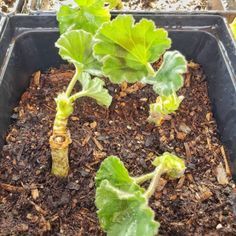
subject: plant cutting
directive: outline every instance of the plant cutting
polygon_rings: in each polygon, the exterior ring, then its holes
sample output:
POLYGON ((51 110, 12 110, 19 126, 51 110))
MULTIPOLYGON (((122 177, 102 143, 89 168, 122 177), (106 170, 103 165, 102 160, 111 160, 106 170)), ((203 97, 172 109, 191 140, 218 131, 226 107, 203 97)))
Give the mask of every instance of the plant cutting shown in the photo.
POLYGON ((68 86, 65 92, 60 93, 55 100, 57 105, 56 109, 57 111, 53 127, 53 133, 50 139, 50 143, 52 159, 52 174, 57 176, 64 177, 68 175, 69 168, 68 151, 68 147, 71 142, 70 133, 67 128, 68 118, 73 112, 74 101, 82 97, 89 97, 95 99, 98 104, 109 107, 112 99, 108 92, 104 87, 104 81, 96 77, 92 79, 90 75, 101 75, 99 69, 100 65, 99 64, 92 54, 92 47, 93 43, 91 34, 82 30, 72 30, 62 35, 55 44, 59 49, 59 53, 61 57, 71 63, 75 66, 75 73, 68 86), (73 94, 74 85, 79 82, 81 86, 81 91, 73 94))
MULTIPOLYGON (((142 81, 153 85, 154 91, 160 95, 157 99, 155 103, 150 105, 150 114, 149 121, 160 125, 163 120, 167 118, 167 115, 177 110, 183 98, 182 96, 177 96, 176 91, 183 86, 183 80, 182 73, 186 72, 186 60, 179 52, 175 51, 166 52, 163 57, 163 63, 156 73, 150 63, 157 61, 165 51, 171 46, 171 41, 168 37, 168 33, 163 29, 157 29, 152 21, 143 19, 135 25, 132 16, 124 15, 119 16, 111 22, 105 22, 109 20, 109 12, 104 6, 104 2, 95 0, 90 2, 90 6, 84 5, 86 2, 78 2, 82 8, 74 10, 77 16, 72 18, 68 16, 69 6, 62 6, 58 14, 59 25, 62 33, 67 29, 67 33, 62 34, 56 45, 60 50, 59 52, 62 57, 75 65, 76 71, 74 78, 71 81, 65 94, 60 94, 56 100, 57 104, 57 113, 53 130, 53 134, 50 140, 50 144, 52 152, 52 173, 58 176, 66 176, 68 173, 68 146, 71 142, 70 137, 66 128, 68 116, 73 112, 74 97, 79 98, 80 95, 69 97, 75 83, 84 72, 94 75, 105 75, 114 83, 142 81), (102 14, 98 13, 99 17, 95 17, 93 22, 89 25, 83 23, 86 19, 88 11, 92 14, 96 15, 91 9, 101 10, 102 14), (75 28, 81 28, 88 31, 88 37, 84 31, 74 31, 75 28), (101 73, 99 62, 103 64, 101 73), (62 113, 62 106, 67 112, 62 113), (123 29, 120 33, 117 29, 123 29), (96 32, 95 37, 91 36, 96 32), (87 39, 89 43, 85 43, 87 39)), ((107 101, 109 99, 103 98, 107 101)))
POLYGON ((167 115, 177 110, 183 98, 182 96, 177 96, 176 93, 183 85, 183 78, 182 74, 187 71, 187 63, 183 55, 177 51, 170 51, 164 52, 171 47, 171 41, 166 30, 156 28, 154 22, 146 19, 141 19, 136 25, 132 16, 128 15, 119 15, 112 21, 104 23, 98 30, 95 36, 94 55, 103 65, 102 69, 104 74, 114 83, 119 84, 123 82, 134 83, 139 81, 145 83, 153 85, 153 89, 159 96, 156 101, 156 103, 150 105, 150 114, 149 121, 153 122, 160 125, 167 115), (155 71, 151 64, 160 59, 163 54, 163 61, 158 71, 155 71))
POLYGON ((157 124, 158 126, 162 124, 162 121, 171 119, 171 116, 168 114, 174 113, 179 107, 181 103, 184 98, 184 96, 178 96, 174 91, 171 95, 167 96, 158 96, 155 103, 150 104, 150 108, 148 120, 149 122, 157 124))
MULTIPOLYGON (((187 71, 187 63, 183 55, 177 51, 172 51, 164 52, 171 47, 171 41, 168 37, 168 33, 163 29, 157 29, 152 21, 143 19, 138 23, 134 24, 134 19, 128 15, 120 15, 111 22, 108 9, 104 5, 103 0, 92 0, 88 6, 84 2, 76 1, 80 8, 72 8, 69 6, 62 6, 57 16, 61 33, 73 29, 83 29, 95 35, 94 55, 103 65, 103 73, 110 79, 112 83, 120 83, 124 82, 133 83, 140 81, 144 83, 152 84, 154 90, 159 96, 154 103, 150 105, 150 113, 148 121, 155 123, 157 125, 161 125, 163 121, 170 118, 169 114, 176 112, 184 96, 177 96, 175 92, 183 86, 183 79, 182 74, 187 71), (158 71, 154 71, 151 63, 158 61, 164 53, 163 62, 158 71), (93 15, 91 22, 85 24, 84 22, 88 22, 87 16, 91 14, 93 15)), ((112 2, 110 5, 114 5, 112 2)))
POLYGON ((96 200, 95 200, 98 210, 97 212, 101 226, 107 234, 109 236, 153 236, 158 233, 159 223, 154 220, 154 212, 148 205, 148 200, 154 193, 159 183, 160 177, 165 174, 171 179, 175 179, 181 177, 184 173, 186 167, 183 160, 176 156, 167 152, 164 153, 164 154, 156 158, 152 163, 155 168, 153 172, 137 177, 131 177, 128 171, 118 157, 114 156, 110 156, 103 161, 96 175, 95 181, 96 183, 96 200), (146 190, 140 186, 143 183, 150 180, 151 181, 149 186, 146 190))

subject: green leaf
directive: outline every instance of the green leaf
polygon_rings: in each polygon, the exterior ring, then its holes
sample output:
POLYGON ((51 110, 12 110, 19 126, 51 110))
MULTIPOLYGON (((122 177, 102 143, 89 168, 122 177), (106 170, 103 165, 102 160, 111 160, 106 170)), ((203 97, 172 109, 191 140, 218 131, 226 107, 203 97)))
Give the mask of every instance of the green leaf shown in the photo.
POLYGON ((96 191, 96 200, 95 202, 98 209, 98 215, 101 226, 107 232, 108 236, 153 236, 158 232, 159 223, 154 221, 154 214, 147 204, 147 200, 144 196, 144 190, 140 186, 136 184, 133 178, 129 176, 128 171, 118 157, 114 156, 110 156, 102 162, 95 179, 97 188, 96 191))
POLYGON ((82 91, 77 94, 83 94, 83 96, 86 96, 95 99, 96 101, 99 105, 103 105, 107 107, 109 107, 112 101, 112 98, 108 91, 104 86, 105 85, 104 81, 96 77, 92 79, 91 78, 89 74, 85 73, 84 73, 80 76, 79 81, 82 86, 82 91))
POLYGON ((175 155, 171 154, 172 153, 165 152, 162 156, 156 157, 152 164, 157 167, 158 166, 162 166, 163 170, 163 173, 165 173, 170 177, 168 178, 175 179, 180 177, 183 175, 186 168, 184 161, 185 160, 183 160, 175 155))
POLYGON ((234 20, 230 25, 232 31, 234 36, 235 41, 236 39, 236 18, 235 16, 234 20))
POLYGON ((59 48, 59 53, 61 57, 69 62, 74 64, 77 67, 81 69, 85 72, 87 72, 93 75, 101 76, 102 75, 100 63, 95 59, 92 53, 93 42, 92 40, 93 36, 89 33, 82 30, 72 30, 61 35, 55 45, 59 48))
POLYGON ((184 56, 180 53, 177 51, 169 51, 164 54, 163 58, 163 62, 160 67, 155 77, 153 78, 146 79, 144 82, 151 84, 153 84, 153 88, 156 93, 162 96, 168 96, 175 92, 183 86, 183 78, 182 74, 187 72, 187 63, 184 56))
POLYGON ((99 186, 102 181, 106 179, 114 186, 119 187, 128 191, 130 190, 129 188, 131 187, 131 191, 135 190, 142 191, 143 189, 138 185, 136 185, 132 177, 130 177, 128 171, 118 157, 114 156, 110 156, 104 160, 101 165, 95 177, 96 185, 99 186))
POLYGON ((94 46, 94 54, 99 60, 103 62, 103 71, 110 79, 114 83, 119 83, 126 81, 131 83, 139 81, 147 76, 149 71, 147 67, 149 67, 149 63, 155 62, 171 45, 171 41, 168 37, 168 33, 163 29, 157 29, 152 21, 144 19, 134 25, 134 18, 130 15, 118 15, 112 22, 105 23, 101 26, 96 35, 96 42, 94 46))
POLYGON ((118 188, 113 185, 107 180, 103 180, 100 185, 97 189, 96 194, 96 205, 99 211, 97 212, 101 226, 106 231, 108 236, 152 236, 156 235, 159 227, 159 223, 154 221, 154 212, 148 207, 146 198, 142 195, 141 191, 138 191, 131 193, 118 188))
POLYGON ((65 33, 64 32, 76 29, 80 29, 80 27, 79 27, 76 19, 79 19, 80 14, 79 9, 80 8, 74 8, 70 6, 66 5, 62 5, 57 13, 57 20, 59 23, 59 29, 61 34, 65 33))
POLYGON ((104 6, 104 0, 76 0, 75 2, 77 3, 79 7, 63 6, 60 9, 57 14, 57 19, 59 23, 60 32, 61 34, 69 30, 80 29, 82 29, 93 34, 94 34, 99 27, 105 22, 110 20, 110 16, 109 9, 104 6))

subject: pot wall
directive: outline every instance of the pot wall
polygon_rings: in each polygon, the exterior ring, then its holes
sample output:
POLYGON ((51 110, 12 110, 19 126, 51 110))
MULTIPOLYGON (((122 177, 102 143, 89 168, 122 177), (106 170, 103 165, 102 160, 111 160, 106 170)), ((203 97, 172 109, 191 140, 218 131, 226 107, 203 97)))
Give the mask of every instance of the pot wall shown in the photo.
POLYGON ((3 29, 4 25, 5 27, 6 18, 5 17, 0 15, 0 36, 1 36, 3 29))

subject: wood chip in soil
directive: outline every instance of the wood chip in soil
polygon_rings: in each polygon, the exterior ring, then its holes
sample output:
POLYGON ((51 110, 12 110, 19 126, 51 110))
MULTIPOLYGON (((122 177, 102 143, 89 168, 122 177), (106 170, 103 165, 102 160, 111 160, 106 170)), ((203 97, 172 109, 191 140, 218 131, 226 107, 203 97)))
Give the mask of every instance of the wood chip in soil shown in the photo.
POLYGON ((227 152, 220 142, 216 124, 212 113, 210 101, 207 94, 207 83, 202 68, 194 63, 189 63, 189 71, 185 76, 185 85, 179 93, 185 96, 182 105, 170 121, 165 121, 160 128, 147 123, 148 111, 148 104, 154 101, 156 96, 150 86, 141 87, 134 93, 119 97, 121 91, 119 87, 106 82, 107 87, 114 98, 112 104, 108 110, 99 106, 92 100, 88 98, 81 99, 76 102, 74 112, 69 121, 69 126, 73 141, 70 147, 70 162, 71 170, 67 179, 59 179, 50 175, 50 153, 48 141, 51 131, 55 113, 55 104, 54 99, 57 94, 65 89, 74 72, 70 67, 64 65, 59 69, 51 69, 45 73, 36 73, 33 77, 29 89, 22 95, 19 106, 15 108, 12 118, 14 122, 9 129, 0 161, 0 226, 0 235, 105 235, 99 226, 94 203, 95 190, 94 183, 94 178, 101 162, 108 155, 116 155, 120 157, 132 175, 139 175, 153 170, 151 163, 155 155, 159 155, 166 151, 173 152, 185 159, 187 166, 185 176, 178 180, 172 181, 162 180, 162 184, 150 201, 150 205, 155 212, 156 218, 161 224, 160 235, 236 235, 236 190, 227 170, 227 152))

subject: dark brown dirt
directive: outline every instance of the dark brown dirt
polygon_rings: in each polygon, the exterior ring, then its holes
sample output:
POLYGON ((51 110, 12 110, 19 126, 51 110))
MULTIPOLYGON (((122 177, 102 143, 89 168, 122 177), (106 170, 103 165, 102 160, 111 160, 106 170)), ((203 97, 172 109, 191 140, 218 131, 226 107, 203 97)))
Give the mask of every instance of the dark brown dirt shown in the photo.
POLYGON ((236 235, 236 206, 236 194, 234 183, 227 177, 223 175, 227 169, 227 163, 224 158, 224 150, 219 140, 216 124, 211 112, 211 106, 207 93, 207 84, 202 69, 197 65, 190 62, 189 71, 185 77, 185 86, 180 92, 185 98, 178 112, 172 116, 171 121, 165 121, 161 128, 147 123, 148 111, 148 103, 155 101, 155 95, 149 86, 142 87, 135 93, 119 98, 120 88, 110 84, 106 84, 114 99, 111 107, 107 110, 97 105, 93 100, 86 98, 81 99, 76 103, 74 113, 70 118, 69 125, 73 141, 70 147, 70 174, 67 179, 59 179, 50 175, 50 152, 48 142, 55 113, 55 107, 54 98, 58 92, 64 90, 73 74, 73 70, 67 68, 53 69, 44 74, 36 73, 30 87, 23 95, 20 103, 12 117, 15 121, 9 131, 0 161, 0 235, 85 235, 94 236, 103 235, 98 223, 94 201, 95 190, 94 185, 94 177, 102 160, 108 155, 117 155, 122 159, 132 175, 137 175, 154 170, 150 163, 154 156, 167 151, 174 152, 186 160, 187 168, 185 176, 179 180, 171 181, 162 180, 162 185, 151 199, 150 204, 161 224, 160 235, 236 235))

